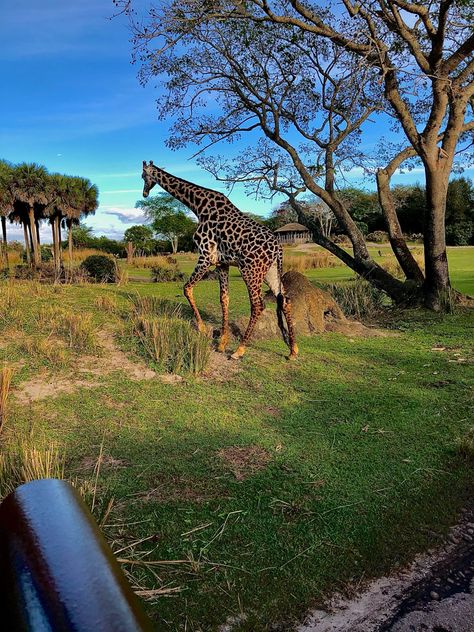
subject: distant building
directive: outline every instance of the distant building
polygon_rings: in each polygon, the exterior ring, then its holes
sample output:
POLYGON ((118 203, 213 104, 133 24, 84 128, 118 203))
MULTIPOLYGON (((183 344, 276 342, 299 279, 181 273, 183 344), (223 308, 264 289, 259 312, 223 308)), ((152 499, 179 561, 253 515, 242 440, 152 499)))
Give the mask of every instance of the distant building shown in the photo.
POLYGON ((280 243, 285 244, 301 243, 305 243, 311 241, 311 234, 308 228, 302 224, 296 223, 290 223, 283 226, 275 231, 279 239, 280 243))

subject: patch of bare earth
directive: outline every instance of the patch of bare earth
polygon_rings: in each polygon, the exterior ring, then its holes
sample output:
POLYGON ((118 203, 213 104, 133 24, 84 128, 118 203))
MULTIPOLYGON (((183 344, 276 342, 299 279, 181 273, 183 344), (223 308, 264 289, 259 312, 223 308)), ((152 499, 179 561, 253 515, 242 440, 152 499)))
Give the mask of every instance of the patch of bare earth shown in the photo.
MULTIPOLYGON (((113 339, 113 333, 107 330, 98 332, 98 342, 101 353, 100 357, 91 355, 86 355, 79 357, 73 371, 69 375, 55 376, 50 376, 46 372, 23 383, 16 392, 17 402, 24 403, 52 398, 62 394, 70 394, 82 388, 92 388, 100 386, 100 382, 90 378, 89 376, 101 377, 116 371, 123 371, 129 379, 137 381, 154 379, 157 375, 156 372, 148 368, 145 364, 131 360, 124 352, 117 348, 113 339)), ((164 378, 168 381, 168 376, 157 376, 164 378)))
POLYGON ((131 360, 124 352, 117 347, 114 341, 113 333, 107 330, 103 330, 98 333, 98 342, 103 354, 98 362, 97 357, 93 356, 83 356, 79 361, 78 371, 82 373, 90 373, 99 375, 103 375, 115 371, 120 370, 126 373, 129 379, 139 381, 152 379, 156 376, 156 372, 150 369, 143 363, 131 360))
MULTIPOLYGON (((126 459, 119 459, 107 454, 103 454, 100 458, 100 469, 116 469, 128 467, 130 464, 126 459)), ((93 456, 86 456, 80 461, 76 469, 79 471, 84 472, 93 471, 98 465, 98 455, 93 456)))
POLYGON ((202 378, 218 382, 224 382, 232 380, 234 376, 242 370, 242 364, 231 359, 227 353, 220 353, 215 351, 211 351, 208 367, 202 375, 202 378))
POLYGON ((271 459, 270 453, 260 446, 256 445, 242 447, 238 446, 233 446, 221 449, 217 454, 222 460, 227 468, 232 472, 237 480, 241 481, 261 470, 264 469, 271 459))
POLYGON ((22 404, 26 404, 30 402, 53 398, 61 394, 67 394, 72 393, 81 388, 93 388, 100 385, 98 382, 94 382, 90 380, 69 378, 61 378, 48 376, 44 374, 23 383, 18 390, 15 391, 15 395, 18 402, 22 404))
POLYGON ((159 477, 155 482, 155 486, 147 491, 136 494, 135 497, 139 502, 203 502, 208 501, 217 496, 215 490, 211 489, 206 481, 202 481, 195 479, 190 479, 178 477, 159 477))

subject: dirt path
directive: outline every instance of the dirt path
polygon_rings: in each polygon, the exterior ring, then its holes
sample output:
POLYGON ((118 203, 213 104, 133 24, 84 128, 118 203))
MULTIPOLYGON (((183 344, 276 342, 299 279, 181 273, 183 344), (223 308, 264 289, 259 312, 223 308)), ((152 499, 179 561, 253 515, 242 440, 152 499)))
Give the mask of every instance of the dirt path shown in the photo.
POLYGON ((297 632, 474 632, 474 510, 465 511, 461 523, 452 528, 445 545, 416 558, 410 567, 392 576, 381 578, 370 583, 363 592, 351 599, 346 599, 336 595, 326 605, 325 609, 312 612, 303 624, 297 628, 297 632))

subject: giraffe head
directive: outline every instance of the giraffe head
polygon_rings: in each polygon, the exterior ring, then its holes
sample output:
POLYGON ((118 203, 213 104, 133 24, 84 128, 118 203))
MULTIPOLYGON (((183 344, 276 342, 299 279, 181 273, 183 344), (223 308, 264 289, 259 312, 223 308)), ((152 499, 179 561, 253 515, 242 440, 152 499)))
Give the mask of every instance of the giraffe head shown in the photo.
POLYGON ((143 161, 143 168, 142 177, 144 181, 143 197, 147 198, 152 188, 155 186, 156 182, 153 176, 154 176, 153 172, 154 166, 152 161, 149 161, 149 165, 145 162, 147 161, 143 161))

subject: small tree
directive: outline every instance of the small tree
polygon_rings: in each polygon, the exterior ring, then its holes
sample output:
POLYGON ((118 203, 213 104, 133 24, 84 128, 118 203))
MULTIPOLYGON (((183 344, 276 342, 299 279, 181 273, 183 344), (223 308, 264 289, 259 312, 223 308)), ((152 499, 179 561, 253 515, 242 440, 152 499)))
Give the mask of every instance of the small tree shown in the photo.
POLYGON ((145 200, 139 200, 136 204, 136 208, 140 208, 144 210, 146 216, 150 221, 151 229, 158 235, 162 235, 170 241, 173 253, 176 253, 178 249, 178 239, 186 234, 195 226, 195 222, 186 214, 187 207, 167 193, 163 192, 155 196, 151 196, 145 200))
POLYGON ((146 254, 150 254, 154 247, 153 234, 153 230, 149 226, 141 225, 133 225, 124 232, 124 242, 131 243, 135 251, 138 251, 146 254))

